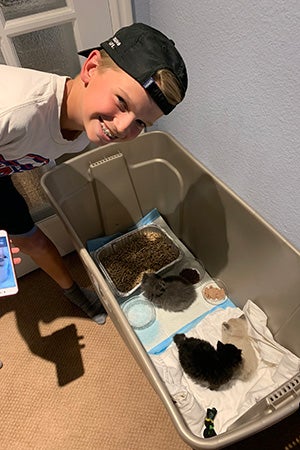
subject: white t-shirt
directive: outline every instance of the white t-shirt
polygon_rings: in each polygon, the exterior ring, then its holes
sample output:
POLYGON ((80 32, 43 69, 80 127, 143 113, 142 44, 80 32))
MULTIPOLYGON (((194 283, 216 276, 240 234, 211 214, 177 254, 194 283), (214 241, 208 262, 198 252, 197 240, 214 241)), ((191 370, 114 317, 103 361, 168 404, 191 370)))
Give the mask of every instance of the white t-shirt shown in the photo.
POLYGON ((81 133, 74 141, 69 141, 63 138, 60 127, 60 113, 67 77, 29 69, 0 65, 0 90, 1 94, 0 109, 0 175, 9 175, 36 167, 47 163, 66 153, 73 153, 81 151, 88 145, 89 141, 85 132, 81 133))

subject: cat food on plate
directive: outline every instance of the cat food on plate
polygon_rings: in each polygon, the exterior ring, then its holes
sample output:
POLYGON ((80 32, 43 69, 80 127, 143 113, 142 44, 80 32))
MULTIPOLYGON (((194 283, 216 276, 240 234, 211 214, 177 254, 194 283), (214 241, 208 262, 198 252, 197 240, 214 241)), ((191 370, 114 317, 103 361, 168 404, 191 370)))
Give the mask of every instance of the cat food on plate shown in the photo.
POLYGON ((221 282, 218 282, 218 284, 214 281, 210 281, 205 284, 202 289, 202 294, 204 298, 208 303, 216 305, 222 303, 226 300, 227 296, 225 286, 221 285, 221 282))

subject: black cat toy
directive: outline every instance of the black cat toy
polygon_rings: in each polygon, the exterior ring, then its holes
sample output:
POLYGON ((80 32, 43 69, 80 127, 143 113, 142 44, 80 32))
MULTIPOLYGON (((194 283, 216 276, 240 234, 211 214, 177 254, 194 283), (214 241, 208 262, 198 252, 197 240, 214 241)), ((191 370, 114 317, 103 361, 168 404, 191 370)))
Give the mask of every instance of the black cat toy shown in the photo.
POLYGON ((217 412, 216 408, 212 407, 214 408, 208 408, 206 417, 204 421, 205 428, 203 432, 204 439, 205 438, 209 438, 217 435, 214 428, 214 420, 217 413, 217 412))

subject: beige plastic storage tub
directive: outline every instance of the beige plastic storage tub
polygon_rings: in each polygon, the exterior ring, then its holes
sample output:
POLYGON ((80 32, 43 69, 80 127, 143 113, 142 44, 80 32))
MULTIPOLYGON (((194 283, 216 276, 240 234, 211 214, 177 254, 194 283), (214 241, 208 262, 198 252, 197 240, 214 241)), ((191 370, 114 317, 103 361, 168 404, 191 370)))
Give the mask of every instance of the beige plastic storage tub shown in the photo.
POLYGON ((177 237, 203 262, 208 273, 212 276, 223 280, 230 289, 231 297, 237 306, 242 308, 249 297, 268 315, 268 326, 279 343, 300 357, 299 325, 300 321, 300 253, 294 248, 210 172, 171 136, 162 132, 148 132, 129 143, 113 144, 87 152, 69 160, 43 176, 41 184, 69 233, 96 290, 102 299, 113 323, 164 404, 178 432, 184 441, 194 449, 217 449, 232 444, 280 421, 298 408, 300 399, 299 378, 291 381, 285 388, 263 399, 244 422, 224 433, 209 439, 199 438, 190 431, 171 398, 167 389, 135 333, 128 323, 113 293, 86 249, 87 240, 121 231, 134 224, 153 208, 157 208, 177 237))

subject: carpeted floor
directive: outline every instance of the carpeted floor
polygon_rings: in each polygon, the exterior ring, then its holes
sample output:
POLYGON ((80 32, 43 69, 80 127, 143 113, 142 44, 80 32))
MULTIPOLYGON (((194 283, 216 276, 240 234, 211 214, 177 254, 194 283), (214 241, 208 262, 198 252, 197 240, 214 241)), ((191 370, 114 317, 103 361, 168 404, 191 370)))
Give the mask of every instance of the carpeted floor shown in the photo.
MULTIPOLYGON (((118 450, 182 450, 190 448, 180 438, 160 400, 141 371, 109 319, 105 326, 100 326, 85 318, 80 311, 62 296, 58 287, 39 269, 19 280, 19 294, 0 300, 0 325, 1 329, 0 356, 3 366, 0 371, 1 418, 0 423, 0 448, 6 450, 50 450, 54 449, 73 450, 118 450)), ((300 448, 300 427, 299 412, 272 428, 228 448, 250 450, 257 448, 274 450, 300 448)), ((75 278, 83 287, 90 284, 76 252, 64 258, 75 278)))

